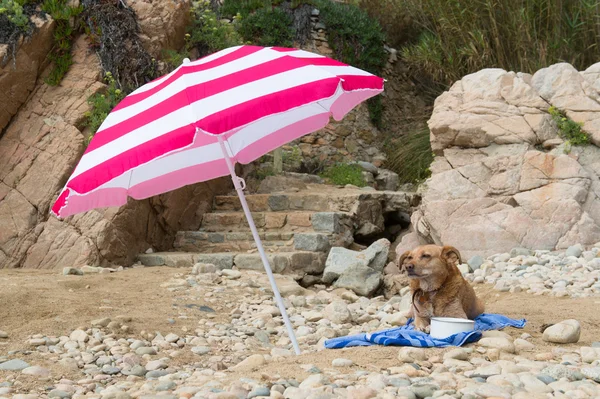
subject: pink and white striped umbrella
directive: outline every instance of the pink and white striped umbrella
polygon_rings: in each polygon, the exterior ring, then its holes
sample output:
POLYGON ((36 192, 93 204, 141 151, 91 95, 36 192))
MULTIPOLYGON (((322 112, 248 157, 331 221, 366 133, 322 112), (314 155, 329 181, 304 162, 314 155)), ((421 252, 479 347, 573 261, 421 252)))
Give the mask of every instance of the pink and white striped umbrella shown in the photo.
POLYGON ((96 208, 124 205, 129 197, 143 199, 184 186, 229 174, 228 166, 219 142, 224 140, 226 149, 233 162, 248 163, 292 140, 320 129, 328 124, 330 116, 339 121, 359 103, 383 91, 383 79, 364 71, 323 56, 297 49, 253 46, 240 46, 226 49, 193 62, 185 62, 173 72, 141 87, 122 100, 101 125, 51 210, 57 216, 64 217, 96 208))
POLYGON ((292 140, 320 129, 328 124, 330 116, 339 121, 359 103, 383 91, 383 79, 361 70, 322 56, 297 49, 249 46, 240 46, 227 49, 193 62, 186 61, 171 73, 139 88, 120 102, 101 125, 51 210, 58 216, 64 217, 96 208, 123 205, 129 196, 139 200, 187 185, 230 174, 251 230, 296 354, 301 352, 243 192, 244 182, 235 175, 234 162, 248 163, 292 140))

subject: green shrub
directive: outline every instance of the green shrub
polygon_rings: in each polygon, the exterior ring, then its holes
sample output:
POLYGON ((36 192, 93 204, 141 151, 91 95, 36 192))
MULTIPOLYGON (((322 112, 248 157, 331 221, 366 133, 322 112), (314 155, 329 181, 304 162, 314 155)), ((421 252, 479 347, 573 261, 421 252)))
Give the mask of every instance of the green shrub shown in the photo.
POLYGON ((22 30, 26 30, 29 24, 29 20, 28 16, 24 14, 23 8, 22 6, 24 2, 23 1, 9 0, 0 0, 0 15, 5 14, 9 21, 15 25, 18 28, 22 30))
POLYGON ((360 187, 366 186, 365 180, 362 174, 362 168, 356 164, 342 164, 340 163, 327 168, 320 176, 328 180, 335 185, 345 185, 349 184, 360 187))
POLYGON ((392 140, 384 146, 387 159, 384 167, 395 172, 399 175, 400 184, 411 183, 419 183, 429 177, 431 173, 429 168, 433 160, 433 155, 430 143, 430 132, 426 127, 420 130, 406 134, 398 138, 392 140))
POLYGON ((225 0, 219 11, 222 16, 231 18, 235 16, 239 13, 243 16, 246 16, 255 11, 261 8, 271 7, 271 1, 267 0, 225 0))
MULTIPOLYGON (((365 11, 353 5, 334 2, 327 0, 319 0, 315 2, 321 12, 320 17, 327 28, 328 41, 334 53, 335 58, 345 63, 367 71, 381 77, 387 59, 387 55, 384 48, 385 36, 381 27, 377 21, 369 16, 365 11)), ((371 119, 375 126, 381 128, 382 107, 381 100, 378 96, 367 101, 371 119)))
POLYGON ((42 10, 51 15, 56 22, 56 27, 54 31, 54 42, 53 47, 48 57, 53 64, 53 67, 49 75, 45 80, 47 84, 54 86, 58 85, 72 64, 71 50, 76 30, 71 26, 70 19, 80 14, 83 10, 82 6, 74 7, 67 5, 67 0, 45 0, 42 5, 42 10))
POLYGON ((293 20, 282 10, 278 8, 269 9, 262 8, 242 18, 238 31, 246 42, 262 46, 274 46, 289 47, 293 46, 294 31, 292 27, 293 20))
POLYGON ((162 51, 162 59, 166 64, 169 72, 182 65, 184 59, 189 57, 187 49, 180 52, 173 50, 168 49, 162 51))
POLYGON ((420 75, 426 74, 431 78, 433 87, 446 87, 466 75, 487 67, 499 67, 504 69, 531 73, 557 62, 568 62, 579 69, 586 68, 597 60, 600 42, 599 2, 594 0, 390 0, 373 0, 391 4, 398 20, 409 19, 415 23, 421 34, 417 42, 402 49, 401 54, 405 63, 420 75))
POLYGON ((86 115, 85 126, 89 127, 91 133, 90 140, 96 132, 111 111, 126 95, 118 88, 116 81, 110 72, 107 72, 105 78, 104 78, 108 86, 105 92, 101 93, 96 93, 88 98, 88 102, 91 106, 92 109, 86 115))
POLYGON ((560 137, 566 141, 566 152, 570 150, 571 145, 582 145, 590 143, 590 138, 588 134, 582 130, 582 123, 578 123, 567 117, 565 113, 553 106, 548 109, 548 111, 552 117, 558 128, 560 137))
POLYGON ((188 46, 197 48, 201 56, 209 54, 230 47, 242 44, 242 40, 235 27, 242 15, 237 15, 233 24, 221 22, 214 11, 210 7, 210 3, 205 0, 194 4, 192 11, 193 20, 189 29, 189 33, 188 46))

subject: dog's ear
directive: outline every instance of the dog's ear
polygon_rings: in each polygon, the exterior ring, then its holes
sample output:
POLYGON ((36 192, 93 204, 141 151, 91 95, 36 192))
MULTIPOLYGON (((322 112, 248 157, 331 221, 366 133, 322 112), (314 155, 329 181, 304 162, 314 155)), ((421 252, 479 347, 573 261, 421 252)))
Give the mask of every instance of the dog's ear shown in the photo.
POLYGON ((398 268, 400 269, 400 273, 401 272, 405 271, 403 269, 404 260, 410 255, 411 251, 405 251, 398 259, 398 268))
POLYGON ((454 265, 462 264, 462 260, 459 251, 455 248, 451 246, 444 246, 442 249, 442 255, 441 253, 442 258, 446 260, 448 262, 454 265))

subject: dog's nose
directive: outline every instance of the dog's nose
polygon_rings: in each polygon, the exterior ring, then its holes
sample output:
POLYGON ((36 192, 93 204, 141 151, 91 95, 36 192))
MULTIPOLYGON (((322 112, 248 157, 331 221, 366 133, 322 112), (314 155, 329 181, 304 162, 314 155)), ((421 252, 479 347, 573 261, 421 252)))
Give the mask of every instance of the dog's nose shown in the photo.
POLYGON ((405 267, 407 270, 408 271, 412 271, 414 269, 414 265, 412 264, 406 264, 405 267))

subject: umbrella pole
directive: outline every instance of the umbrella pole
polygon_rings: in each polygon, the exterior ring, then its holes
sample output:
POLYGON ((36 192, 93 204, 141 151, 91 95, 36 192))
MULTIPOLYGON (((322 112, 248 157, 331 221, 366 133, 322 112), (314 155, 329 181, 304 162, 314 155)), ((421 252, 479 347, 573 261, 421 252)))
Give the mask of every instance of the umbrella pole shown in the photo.
POLYGON ((218 140, 233 181, 234 186, 236 190, 249 225, 263 264, 273 290, 275 298, 294 348, 296 355, 300 355, 300 349, 291 323, 288 316, 269 263, 256 227, 250 211, 243 191, 245 187, 242 186, 240 181, 244 181, 236 175, 233 163, 225 146, 223 138, 219 134, 218 140))

